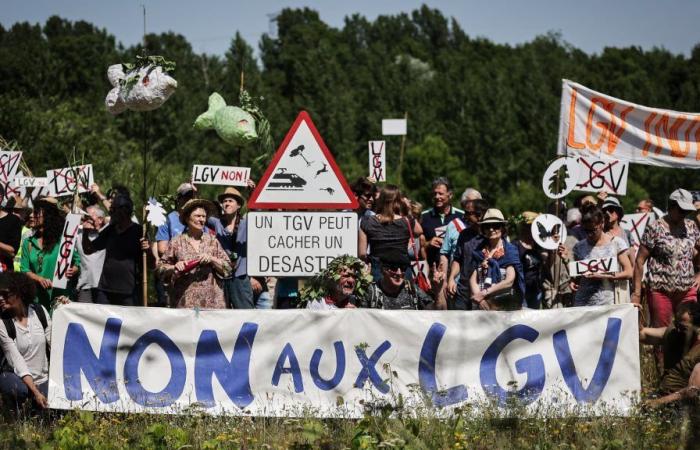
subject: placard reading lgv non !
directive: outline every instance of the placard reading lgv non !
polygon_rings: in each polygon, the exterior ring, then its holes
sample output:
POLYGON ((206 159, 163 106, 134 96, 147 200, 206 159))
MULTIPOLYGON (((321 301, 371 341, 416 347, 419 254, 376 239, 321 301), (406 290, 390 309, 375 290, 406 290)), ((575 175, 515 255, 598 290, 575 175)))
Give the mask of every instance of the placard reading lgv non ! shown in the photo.
POLYGON ((346 254, 357 256, 358 221, 355 212, 276 212, 248 212, 247 219, 248 243, 247 268, 249 276, 285 276, 306 277, 315 275, 324 269, 335 257, 346 254))

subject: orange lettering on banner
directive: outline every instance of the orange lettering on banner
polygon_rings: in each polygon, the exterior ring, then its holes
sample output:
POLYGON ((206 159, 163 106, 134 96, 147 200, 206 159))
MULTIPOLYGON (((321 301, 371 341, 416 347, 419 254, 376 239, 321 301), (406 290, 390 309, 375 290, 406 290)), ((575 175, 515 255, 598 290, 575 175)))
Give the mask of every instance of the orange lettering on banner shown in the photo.
POLYGON ((570 101, 569 122, 569 127, 567 139, 567 146, 571 148, 579 149, 583 149, 586 147, 583 143, 575 141, 575 107, 576 105, 577 91, 573 88, 570 101))
POLYGON ((610 113, 610 118, 611 122, 608 137, 607 154, 613 154, 619 142, 621 137, 624 132, 626 128, 626 116, 635 109, 631 106, 624 109, 621 113, 619 118, 621 122, 619 126, 616 126, 615 121, 615 117, 611 108, 610 113))
POLYGON ((670 135, 669 134, 668 125, 670 117, 669 114, 662 114, 661 118, 657 122, 655 127, 656 143, 657 141, 655 152, 656 154, 660 154, 663 148, 663 140, 661 134, 662 130, 666 136, 666 139, 668 139, 670 135))
POLYGON ((587 145, 590 150, 599 150, 604 140, 606 139, 608 131, 608 124, 605 122, 597 122, 596 125, 601 131, 600 136, 596 142, 592 142, 592 137, 593 117, 595 113, 595 107, 597 103, 604 109, 609 111, 612 106, 612 102, 608 102, 604 99, 599 97, 593 97, 591 100, 591 105, 589 109, 586 125, 586 141, 587 145))
MULTIPOLYGON (((700 122, 700 116, 690 117, 690 123, 685 132, 684 141, 685 139, 684 151, 686 152, 686 156, 690 152, 692 143, 691 142, 691 134, 693 130, 700 122)), ((700 159, 700 153, 696 152, 696 159, 700 159)), ((696 137, 695 141, 697 141, 697 137, 696 137)), ((697 132, 696 135, 697 136, 697 132)))
MULTIPOLYGON (((695 132, 696 152, 696 160, 700 160, 700 127, 698 127, 695 132)), ((698 124, 700 121, 700 116, 696 116, 694 119, 693 124, 694 125, 698 124)), ((689 141, 690 128, 686 133, 686 140, 689 141)))
POLYGON ((670 130, 670 137, 669 141, 671 148, 671 156, 681 158, 685 158, 688 154, 690 149, 689 145, 685 145, 682 149, 678 138, 678 132, 680 128, 686 121, 687 117, 681 114, 674 122, 670 130))
POLYGON ((652 144, 651 141, 652 137, 650 133, 650 129, 651 125, 657 114, 658 113, 652 112, 647 118, 644 122, 644 126, 646 137, 645 145, 642 150, 643 156, 647 156, 649 152, 650 148, 652 144))

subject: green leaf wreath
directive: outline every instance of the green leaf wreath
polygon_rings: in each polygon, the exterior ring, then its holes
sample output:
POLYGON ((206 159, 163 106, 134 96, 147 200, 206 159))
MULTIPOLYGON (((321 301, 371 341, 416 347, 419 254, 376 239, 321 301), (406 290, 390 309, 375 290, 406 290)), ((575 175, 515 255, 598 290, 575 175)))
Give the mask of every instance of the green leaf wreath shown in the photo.
POLYGON ((372 281, 372 277, 366 264, 356 257, 349 255, 343 255, 337 257, 321 272, 308 280, 301 291, 301 300, 299 304, 299 308, 305 308, 308 302, 324 298, 331 295, 334 287, 338 282, 340 278, 340 273, 344 268, 348 268, 354 271, 357 280, 353 294, 359 297, 364 295, 372 281))

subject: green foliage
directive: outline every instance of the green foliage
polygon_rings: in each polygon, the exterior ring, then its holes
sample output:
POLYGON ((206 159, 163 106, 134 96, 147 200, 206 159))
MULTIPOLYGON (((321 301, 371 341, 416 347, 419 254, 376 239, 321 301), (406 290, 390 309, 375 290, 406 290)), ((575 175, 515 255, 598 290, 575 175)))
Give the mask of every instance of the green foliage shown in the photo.
MULTIPOLYGON (((601 92, 650 106, 686 111, 700 111, 700 47, 687 57, 659 49, 645 51, 637 47, 604 49, 600 54, 588 55, 551 33, 517 46, 502 45, 467 35, 457 22, 424 5, 411 13, 380 16, 371 21, 357 14, 347 18, 341 28, 330 27, 311 9, 284 9, 277 18, 278 37, 262 36, 258 62, 250 45, 236 32, 224 57, 196 53, 183 36, 172 32, 146 35, 146 45, 122 48, 108 32, 83 21, 74 22, 53 16, 43 26, 20 22, 0 31, 0 135, 24 149, 28 166, 36 173, 65 165, 65 156, 74 148, 95 166, 96 181, 105 188, 118 182, 141 194, 141 150, 150 142, 147 196, 171 194, 178 184, 188 179, 192 164, 251 165, 253 178, 259 178, 299 110, 307 109, 348 180, 367 174, 367 141, 379 138, 381 118, 409 116, 409 127, 401 188, 415 200, 430 204, 429 181, 437 176, 448 176, 455 186, 455 200, 466 186, 476 187, 508 216, 526 210, 543 210, 546 200, 539 185, 547 163, 555 155, 562 77, 575 80, 601 92), (119 61, 158 62, 172 69, 165 61, 177 61, 178 92, 160 109, 146 113, 127 113, 113 118, 104 111, 104 97, 110 88, 106 75, 106 67, 119 61), (206 106, 209 93, 217 91, 227 98, 237 98, 251 110, 265 111, 265 121, 257 117, 261 145, 232 149, 212 133, 194 133, 190 125, 206 106), (138 60, 142 54, 163 56, 163 60, 138 60), (253 105, 247 91, 259 96, 253 105)), ((698 188, 695 172, 636 165, 630 168, 630 194, 621 200, 628 211, 642 197, 650 197, 663 208, 667 194, 677 187, 698 188)), ((397 180, 399 138, 387 138, 389 182, 397 180)))
POLYGON ((333 291, 337 288, 340 277, 340 273, 347 268, 355 274, 356 282, 353 294, 359 297, 363 296, 371 283, 372 279, 369 269, 360 259, 349 255, 341 255, 332 260, 324 270, 306 282, 301 292, 301 300, 298 306, 304 308, 309 301, 319 300, 332 295, 333 291))

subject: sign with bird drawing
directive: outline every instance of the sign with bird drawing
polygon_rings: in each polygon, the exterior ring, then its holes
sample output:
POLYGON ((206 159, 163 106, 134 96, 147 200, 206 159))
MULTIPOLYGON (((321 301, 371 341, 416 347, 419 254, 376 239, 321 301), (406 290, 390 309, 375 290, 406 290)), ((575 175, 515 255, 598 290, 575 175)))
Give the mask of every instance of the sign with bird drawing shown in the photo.
POLYGON ((296 119, 252 195, 249 202, 249 209, 283 209, 287 210, 306 209, 354 209, 358 206, 357 201, 334 159, 307 113, 302 110, 296 119))

